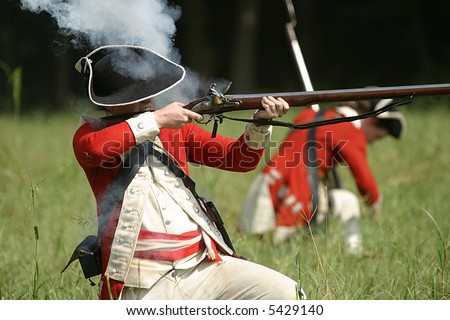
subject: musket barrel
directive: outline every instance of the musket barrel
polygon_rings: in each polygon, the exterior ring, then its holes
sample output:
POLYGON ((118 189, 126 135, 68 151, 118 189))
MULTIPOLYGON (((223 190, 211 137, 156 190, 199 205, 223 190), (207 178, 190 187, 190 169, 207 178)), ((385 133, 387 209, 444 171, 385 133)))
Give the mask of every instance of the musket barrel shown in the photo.
MULTIPOLYGON (((430 96, 450 94, 450 84, 432 84, 428 85, 395 86, 389 87, 374 87, 351 89, 324 90, 304 92, 290 92, 272 93, 256 94, 228 95, 224 96, 230 101, 239 101, 240 105, 236 107, 230 106, 225 106, 219 109, 223 112, 254 109, 260 106, 260 101, 263 96, 267 96, 280 97, 287 101, 291 106, 305 106, 315 104, 330 102, 340 102, 358 100, 383 99, 412 96, 430 96)), ((215 109, 212 113, 218 112, 215 109)))

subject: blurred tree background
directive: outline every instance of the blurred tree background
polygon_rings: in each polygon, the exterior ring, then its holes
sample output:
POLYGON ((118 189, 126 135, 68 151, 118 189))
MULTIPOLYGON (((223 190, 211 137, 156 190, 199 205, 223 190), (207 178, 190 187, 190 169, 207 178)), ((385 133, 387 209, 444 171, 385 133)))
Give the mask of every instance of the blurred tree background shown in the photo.
MULTIPOLYGON (((450 58, 450 2, 442 0, 340 0, 294 0, 298 23, 296 29, 302 51, 315 89, 330 89, 360 87, 370 85, 385 86, 449 82, 450 58)), ((207 77, 226 79, 234 83, 229 93, 298 91, 303 89, 289 42, 285 32, 285 24, 288 20, 283 0, 203 0, 189 1, 173 0, 168 3, 181 5, 182 14, 177 23, 175 45, 180 51, 183 65, 207 77)), ((64 110, 72 99, 84 96, 80 78, 73 68, 76 61, 92 49, 74 49, 70 44, 70 40, 59 34, 55 23, 48 13, 34 13, 22 10, 18 0, 0 0, 0 108, 0 112, 13 112, 13 105, 11 72, 21 68, 22 92, 22 111, 41 109, 64 110)))

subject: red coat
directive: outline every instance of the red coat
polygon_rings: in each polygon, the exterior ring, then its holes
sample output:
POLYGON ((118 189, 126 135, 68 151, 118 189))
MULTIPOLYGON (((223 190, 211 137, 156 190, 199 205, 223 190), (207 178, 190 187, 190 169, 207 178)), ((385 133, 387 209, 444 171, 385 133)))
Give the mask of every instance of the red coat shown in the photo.
MULTIPOLYGON (((311 217, 311 192, 307 176, 306 157, 306 149, 309 130, 296 130, 291 132, 283 142, 277 153, 263 170, 264 174, 269 174, 273 180, 270 189, 272 200, 277 217, 277 225, 284 226, 304 225, 311 217), (300 212, 295 212, 299 207, 303 207, 300 212)), ((367 142, 363 131, 350 122, 324 126, 316 128, 317 156, 319 167, 319 175, 323 176, 326 171, 339 163, 349 167, 354 178, 359 191, 368 204, 373 204, 379 200, 379 194, 376 182, 368 164, 366 151, 367 147, 367 142)), ((316 112, 309 108, 296 117, 295 123, 310 122, 316 116, 316 112)), ((324 116, 328 118, 335 117, 337 113, 333 110, 328 110, 324 116)))
MULTIPOLYGON (((158 135, 164 147, 178 162, 183 169, 188 173, 188 162, 194 163, 231 171, 244 172, 255 169, 261 159, 264 149, 256 150, 249 147, 244 141, 243 135, 237 140, 224 137, 219 135, 215 138, 211 138, 211 133, 192 124, 187 124, 181 129, 162 129, 158 135)), ((127 122, 123 122, 97 131, 91 124, 86 123, 79 127, 73 138, 73 146, 75 155, 79 163, 85 172, 97 202, 97 212, 101 206, 104 194, 120 169, 122 161, 119 156, 137 144, 133 133, 127 122)), ((108 264, 111 245, 118 219, 120 204, 113 214, 113 217, 105 228, 105 235, 102 240, 102 263, 104 270, 108 264)), ((117 298, 123 284, 110 281, 113 298, 117 298)), ((102 292, 102 298, 108 298, 108 288, 104 286, 102 292)))

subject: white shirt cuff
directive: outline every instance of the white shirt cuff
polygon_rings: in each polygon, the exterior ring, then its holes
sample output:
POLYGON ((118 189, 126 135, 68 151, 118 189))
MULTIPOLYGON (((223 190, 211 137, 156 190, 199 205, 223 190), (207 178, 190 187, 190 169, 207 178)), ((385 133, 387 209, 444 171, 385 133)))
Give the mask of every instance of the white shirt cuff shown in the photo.
POLYGON ((246 125, 245 134, 245 141, 248 146, 253 149, 257 150, 264 149, 270 141, 272 130, 272 126, 261 126, 257 127, 254 123, 250 123, 246 125))
POLYGON ((157 126, 155 118, 153 112, 145 112, 126 120, 129 125, 135 137, 136 143, 141 143, 147 140, 154 140, 160 131, 159 127, 157 126))

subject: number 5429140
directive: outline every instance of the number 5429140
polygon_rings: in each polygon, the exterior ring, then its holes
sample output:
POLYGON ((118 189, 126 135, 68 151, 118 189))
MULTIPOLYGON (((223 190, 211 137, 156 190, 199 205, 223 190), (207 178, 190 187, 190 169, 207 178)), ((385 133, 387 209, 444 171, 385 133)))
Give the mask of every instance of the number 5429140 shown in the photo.
POLYGON ((323 314, 323 306, 321 305, 309 305, 311 306, 303 305, 269 305, 269 315, 287 315, 285 316, 293 315, 319 315, 319 316, 323 314))

